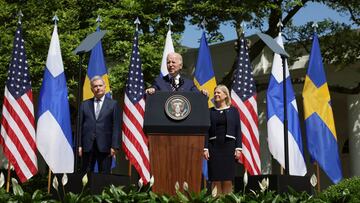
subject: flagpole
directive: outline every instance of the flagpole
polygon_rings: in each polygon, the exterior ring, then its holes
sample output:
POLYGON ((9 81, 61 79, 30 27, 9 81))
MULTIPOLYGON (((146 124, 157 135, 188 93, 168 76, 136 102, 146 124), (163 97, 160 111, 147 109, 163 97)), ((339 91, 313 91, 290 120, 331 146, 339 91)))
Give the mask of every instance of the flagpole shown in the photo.
POLYGON ((83 56, 84 52, 80 53, 78 53, 79 57, 78 66, 79 71, 78 74, 78 86, 77 105, 77 113, 76 132, 76 136, 75 141, 76 139, 75 154, 75 170, 79 169, 78 168, 79 157, 78 150, 78 149, 80 145, 80 124, 80 111, 82 95, 82 66, 83 56))
MULTIPOLYGON (((320 178, 320 173, 319 164, 316 162, 314 162, 315 170, 316 170, 317 186, 317 191, 320 192, 321 185, 320 178)), ((314 33, 316 33, 318 25, 315 21, 312 25, 313 29, 314 29, 314 33)))
MULTIPOLYGON (((140 21, 138 17, 137 17, 135 21, 134 22, 134 23, 136 27, 136 31, 140 30, 139 29, 139 27, 140 21)), ((128 174, 130 178, 132 174, 131 163, 130 158, 129 160, 129 167, 128 174)))
MULTIPOLYGON (((282 63, 283 82, 283 95, 284 109, 283 107, 284 115, 284 155, 285 167, 284 167, 280 165, 280 174, 283 175, 287 175, 289 174, 288 165, 288 135, 287 114, 286 95, 286 72, 285 65, 286 61, 283 61, 286 59, 282 56, 281 55, 282 63)), ((278 30, 279 28, 279 33, 281 33, 283 24, 282 25, 281 18, 277 24, 278 30)))
POLYGON ((6 192, 9 192, 10 185, 11 171, 10 169, 11 167, 10 161, 8 161, 8 165, 7 176, 6 188, 6 192))
POLYGON ((48 176, 48 185, 47 190, 48 194, 50 194, 51 182, 51 175, 52 173, 50 168, 49 167, 48 176))
MULTIPOLYGON (((140 21, 138 17, 137 17, 135 21, 134 22, 134 23, 136 27, 137 28, 135 28, 137 32, 139 29, 140 21)), ((129 163, 128 174, 130 178, 132 174, 132 170, 131 165, 132 167, 130 159, 127 160, 129 160, 129 163)))
MULTIPOLYGON (((51 170, 49 166, 48 173, 48 185, 47 190, 48 194, 50 194, 51 180, 51 170)), ((54 22, 54 27, 58 26, 57 25, 57 21, 58 23, 59 19, 56 14, 55 14, 53 18, 52 19, 54 22)))
MULTIPOLYGON (((204 168, 204 165, 206 165, 206 171, 203 169, 202 169, 202 174, 203 180, 204 188, 207 188, 207 182, 205 174, 206 173, 208 174, 208 161, 203 158, 202 164, 202 168, 203 168, 204 168)), ((200 24, 199 26, 201 27, 204 34, 206 34, 206 27, 207 23, 205 17, 200 24)), ((198 67, 198 62, 197 62, 195 67, 194 74, 194 79, 195 81, 199 78, 197 78, 196 69, 200 67, 198 67)), ((199 59, 200 53, 200 49, 202 42, 202 36, 200 40, 200 45, 198 55, 199 53, 198 57, 199 59)), ((196 85, 199 90, 201 85, 196 82, 196 85), (197 86, 198 85, 200 86, 197 86)), ((206 42, 206 39, 205 40, 206 42)))
POLYGON ((132 172, 131 163, 129 159, 128 175, 130 178, 132 174, 132 172))
POLYGON ((77 171, 78 167, 79 157, 79 153, 78 149, 80 145, 80 130, 81 126, 80 121, 80 110, 83 92, 82 89, 83 84, 82 83, 82 66, 83 56, 85 52, 86 51, 82 51, 77 53, 78 56, 79 54, 78 69, 79 69, 78 76, 78 85, 77 104, 77 117, 76 128, 75 147, 75 162, 74 171, 77 171))
POLYGON ((80 111, 82 96, 83 92, 82 91, 82 85, 83 87, 82 80, 82 64, 84 51, 80 52, 76 54, 79 55, 78 68, 79 69, 78 76, 78 85, 77 104, 77 117, 76 128, 75 147, 75 162, 74 171, 77 171, 78 167, 79 158, 79 154, 78 149, 80 145, 80 122, 80 111))
MULTIPOLYGON (((317 190, 319 193, 321 188, 320 171, 318 162, 314 162, 314 164, 316 171, 317 184, 317 190)), ((315 21, 312 26, 314 30, 314 34, 315 32, 316 34, 318 25, 315 21)))
MULTIPOLYGON (((287 106, 287 94, 286 75, 286 57, 282 55, 281 54, 282 63, 283 83, 283 100, 284 122, 284 142, 285 168, 285 175, 289 175, 289 158, 288 139, 288 125, 287 106)), ((280 19, 277 25, 278 29, 280 34, 283 25, 280 19)))
POLYGON ((288 139, 288 128, 287 109, 287 100, 286 96, 287 91, 286 84, 286 58, 283 56, 281 56, 282 60, 283 76, 283 92, 284 110, 284 145, 285 163, 285 175, 289 175, 289 160, 288 139))
POLYGON ((316 171, 317 185, 317 189, 318 193, 320 193, 321 187, 320 173, 320 169, 318 164, 316 161, 314 164, 316 171))
POLYGON ((78 86, 77 105, 78 109, 77 118, 76 133, 76 137, 75 160, 75 171, 76 169, 77 171, 79 158, 78 153, 78 148, 80 145, 80 110, 82 94, 82 69, 83 53, 79 53, 79 59, 78 64, 79 68, 78 79, 78 86))

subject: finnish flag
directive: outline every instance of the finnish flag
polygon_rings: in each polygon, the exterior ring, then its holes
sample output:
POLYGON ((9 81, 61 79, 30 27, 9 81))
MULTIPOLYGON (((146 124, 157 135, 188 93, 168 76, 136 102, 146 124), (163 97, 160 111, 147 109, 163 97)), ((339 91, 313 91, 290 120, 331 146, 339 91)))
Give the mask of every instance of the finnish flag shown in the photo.
MULTIPOLYGON (((274 158, 278 161, 283 168, 285 168, 284 141, 284 111, 283 88, 283 77, 282 60, 279 54, 274 54, 274 58, 272 66, 272 70, 267 95, 267 118, 268 140, 269 149, 274 158)), ((287 62, 285 63, 286 85, 287 112, 288 126, 289 171, 290 175, 304 176, 307 172, 305 161, 303 154, 303 150, 301 133, 296 100, 289 73, 287 62)), ((281 47, 284 47, 281 35, 280 33, 279 36, 275 39, 281 47)))
POLYGON ((61 53, 58 34, 57 31, 57 26, 55 25, 50 44, 42 85, 40 92, 38 110, 38 117, 36 138, 37 148, 53 173, 73 173, 74 169, 74 155, 72 147, 72 134, 70 116, 70 112, 68 100, 68 94, 61 53))

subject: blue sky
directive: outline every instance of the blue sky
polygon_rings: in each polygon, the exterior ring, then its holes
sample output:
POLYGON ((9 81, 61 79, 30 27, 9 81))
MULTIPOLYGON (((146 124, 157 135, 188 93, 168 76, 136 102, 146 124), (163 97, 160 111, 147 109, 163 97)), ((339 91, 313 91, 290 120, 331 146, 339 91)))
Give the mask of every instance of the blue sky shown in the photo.
MULTIPOLYGON (((315 21, 320 21, 329 18, 340 22, 344 22, 349 23, 349 15, 341 15, 328 7, 318 3, 311 3, 313 2, 306 4, 306 6, 300 9, 297 14, 293 18, 293 23, 296 25, 302 25, 308 22, 315 21)), ((181 44, 190 47, 197 48, 199 45, 199 40, 201 37, 201 30, 196 26, 191 25, 187 24, 181 40, 181 44)), ((236 38, 236 33, 234 28, 230 24, 226 24, 221 26, 220 30, 223 34, 225 39, 224 41, 232 40, 236 38)), ((247 30, 244 32, 248 35, 258 32, 258 30, 247 30)))

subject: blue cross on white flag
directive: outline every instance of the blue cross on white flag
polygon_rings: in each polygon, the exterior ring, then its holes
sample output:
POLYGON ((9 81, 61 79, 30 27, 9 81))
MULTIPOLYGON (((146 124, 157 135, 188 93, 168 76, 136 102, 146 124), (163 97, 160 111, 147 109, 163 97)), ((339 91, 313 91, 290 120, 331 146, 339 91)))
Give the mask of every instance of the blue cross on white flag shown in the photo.
POLYGON ((38 149, 53 173, 72 173, 74 170, 74 156, 72 148, 72 136, 69 105, 67 98, 68 94, 61 53, 58 34, 57 31, 57 26, 55 25, 48 53, 42 86, 40 92, 39 101, 39 105, 36 142, 38 149))
MULTIPOLYGON (((269 149, 274 158, 280 163, 283 168, 285 168, 284 141, 284 110, 283 87, 283 75, 282 60, 279 54, 274 54, 274 58, 272 66, 272 72, 267 93, 267 117, 268 139, 269 149)), ((290 175, 304 176, 307 172, 305 161, 303 154, 303 150, 301 133, 298 112, 296 100, 289 73, 287 63, 285 63, 286 87, 287 110, 288 126, 289 171, 290 175)), ((284 47, 281 35, 280 33, 276 40, 281 47, 284 47)))

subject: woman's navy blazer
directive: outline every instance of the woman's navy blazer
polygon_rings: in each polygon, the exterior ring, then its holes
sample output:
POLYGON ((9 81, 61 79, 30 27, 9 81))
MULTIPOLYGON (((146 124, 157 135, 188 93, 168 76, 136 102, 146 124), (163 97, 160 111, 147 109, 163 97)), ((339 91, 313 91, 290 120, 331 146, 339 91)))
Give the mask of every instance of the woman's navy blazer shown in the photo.
MULTIPOLYGON (((235 147, 237 148, 241 148, 242 146, 242 140, 240 122, 240 117, 238 111, 235 107, 231 106, 229 106, 231 107, 223 110, 226 116, 227 125, 226 134, 226 138, 231 139, 235 139, 235 143, 236 143, 235 147)), ((216 111, 218 111, 214 107, 210 109, 210 117, 211 125, 205 137, 205 147, 207 150, 209 141, 215 139, 217 135, 215 134, 216 130, 216 123, 215 125, 216 117, 216 111)))

